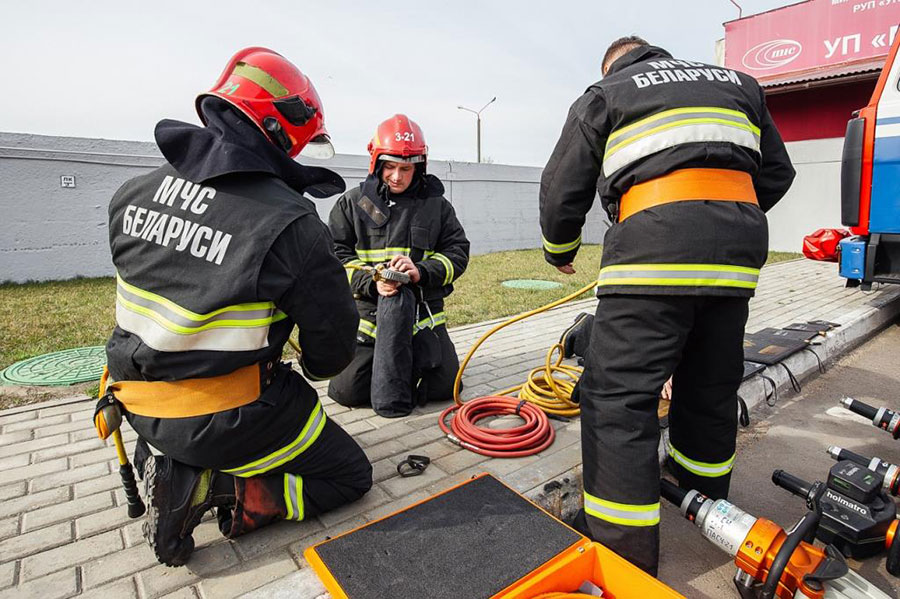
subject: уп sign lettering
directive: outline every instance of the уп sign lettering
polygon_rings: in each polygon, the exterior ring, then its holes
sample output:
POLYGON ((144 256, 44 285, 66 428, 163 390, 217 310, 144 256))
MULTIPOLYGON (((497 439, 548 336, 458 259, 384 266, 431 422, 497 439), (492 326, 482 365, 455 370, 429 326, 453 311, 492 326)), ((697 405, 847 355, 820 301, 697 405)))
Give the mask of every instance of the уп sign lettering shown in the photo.
POLYGON ((61 175, 60 178, 60 184, 62 188, 76 188, 76 179, 74 175, 61 175))
POLYGON ((725 23, 725 66, 746 72, 760 78, 885 56, 897 32, 900 21, 900 0, 813 0, 725 23))

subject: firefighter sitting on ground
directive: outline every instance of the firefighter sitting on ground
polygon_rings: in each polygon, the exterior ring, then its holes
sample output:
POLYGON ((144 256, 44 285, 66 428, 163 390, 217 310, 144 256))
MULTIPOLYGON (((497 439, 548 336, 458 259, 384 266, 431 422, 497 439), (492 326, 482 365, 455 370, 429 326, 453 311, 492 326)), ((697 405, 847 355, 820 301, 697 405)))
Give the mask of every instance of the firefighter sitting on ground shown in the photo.
POLYGON ((329 383, 328 395, 344 406, 371 405, 376 413, 388 418, 408 415, 417 403, 451 399, 454 378, 459 364, 454 346, 447 333, 443 299, 453 291, 453 282, 466 270, 470 245, 450 203, 443 197, 444 187, 437 177, 426 173, 427 147, 420 126, 400 113, 381 123, 368 147, 371 156, 368 178, 337 200, 328 222, 334 237, 336 253, 345 266, 360 315, 356 355, 351 365, 329 383), (387 280, 376 281, 372 271, 358 268, 383 264, 409 275, 409 285, 387 280))
POLYGON ((192 532, 206 510, 216 507, 220 531, 230 539, 279 519, 303 520, 360 498, 372 485, 372 468, 358 444, 325 414, 316 393, 300 374, 280 362, 282 349, 295 324, 299 327, 300 365, 307 378, 320 380, 340 372, 353 358, 358 317, 342 266, 333 253, 331 235, 304 193, 323 198, 344 191, 343 180, 330 170, 303 166, 292 159, 304 148, 331 153, 321 102, 310 81, 292 64, 271 49, 247 48, 233 56, 212 90, 197 97, 196 107, 205 127, 163 119, 154 134, 166 165, 123 184, 109 206, 110 245, 117 274, 116 327, 106 347, 112 392, 125 408, 127 418, 140 437, 134 461, 145 480, 148 511, 143 533, 160 562, 172 566, 184 564, 194 548, 192 532), (149 456, 147 441, 163 455, 149 456))

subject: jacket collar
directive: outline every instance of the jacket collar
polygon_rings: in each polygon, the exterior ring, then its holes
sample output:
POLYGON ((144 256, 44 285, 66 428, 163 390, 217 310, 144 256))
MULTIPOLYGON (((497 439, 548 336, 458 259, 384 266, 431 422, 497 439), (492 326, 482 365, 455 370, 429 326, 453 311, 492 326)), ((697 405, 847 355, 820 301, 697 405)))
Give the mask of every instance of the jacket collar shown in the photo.
POLYGON ((200 106, 208 125, 203 127, 168 119, 160 121, 155 128, 156 143, 166 160, 181 174, 193 182, 201 183, 220 176, 237 173, 259 173, 271 175, 282 180, 297 192, 322 199, 345 191, 345 183, 338 174, 328 169, 301 165, 271 143, 254 124, 223 100, 213 97, 206 97, 200 106))
POLYGON ((664 49, 654 46, 640 46, 629 51, 621 56, 612 63, 605 77, 608 77, 619 71, 639 62, 656 59, 671 59, 672 55, 664 49))

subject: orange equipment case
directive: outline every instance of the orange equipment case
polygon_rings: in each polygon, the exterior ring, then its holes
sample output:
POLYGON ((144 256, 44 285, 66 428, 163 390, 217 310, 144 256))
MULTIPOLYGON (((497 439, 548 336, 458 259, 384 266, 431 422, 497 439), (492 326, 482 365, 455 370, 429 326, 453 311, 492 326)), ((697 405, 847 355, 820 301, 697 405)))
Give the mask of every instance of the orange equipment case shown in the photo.
POLYGON ((604 599, 650 599, 679 598, 683 596, 598 543, 591 542, 489 474, 482 474, 414 505, 306 549, 304 555, 334 599, 472 599, 481 598, 530 599, 548 592, 574 593, 586 581, 602 588, 604 599))

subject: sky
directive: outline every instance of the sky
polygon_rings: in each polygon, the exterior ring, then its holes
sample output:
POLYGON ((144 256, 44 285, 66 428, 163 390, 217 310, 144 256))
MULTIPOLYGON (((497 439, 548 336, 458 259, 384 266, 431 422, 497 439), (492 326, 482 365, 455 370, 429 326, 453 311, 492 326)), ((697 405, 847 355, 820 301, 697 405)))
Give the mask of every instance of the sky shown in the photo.
MULTIPOLYGON (((158 0, 147 2, 47 0, 5 3, 0 30, 0 56, 5 56, 0 97, 0 131, 52 135, 152 141, 154 124, 164 117, 199 123, 193 108, 196 93, 210 89, 234 51, 247 46, 266 46, 286 56, 311 78, 324 104, 327 127, 338 153, 362 154, 378 123, 401 111, 423 127, 432 158, 465 161, 476 160, 476 118, 458 105, 478 110, 494 96, 498 99, 482 113, 482 154, 489 162, 543 167, 555 144, 570 104, 592 83, 600 79, 600 61, 611 40, 634 33, 682 58, 713 62, 715 41, 724 36, 723 22, 736 18, 739 10, 728 0, 475 0, 396 2, 333 0, 306 1, 158 0)), ((786 0, 737 0, 746 16, 793 3, 786 0)))

